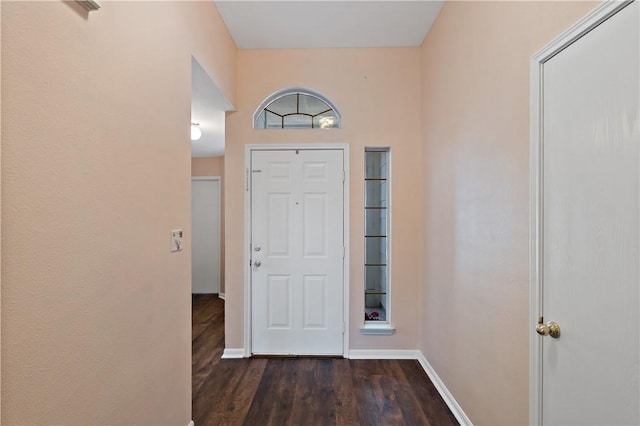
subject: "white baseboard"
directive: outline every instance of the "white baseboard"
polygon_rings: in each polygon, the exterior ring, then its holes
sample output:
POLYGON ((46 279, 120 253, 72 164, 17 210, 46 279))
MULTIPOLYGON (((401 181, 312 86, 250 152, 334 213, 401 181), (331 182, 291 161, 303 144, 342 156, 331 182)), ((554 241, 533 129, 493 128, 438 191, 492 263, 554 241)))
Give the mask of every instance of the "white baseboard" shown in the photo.
POLYGON ((352 359, 413 359, 417 360, 420 354, 420 352, 416 350, 349 350, 349 358, 352 359))
POLYGON ((195 426, 195 422, 192 420, 191 420, 188 425, 189 426, 195 426))
POLYGON ((233 359, 244 358, 245 356, 245 352, 243 348, 225 348, 222 355, 221 359, 233 359))
POLYGON ((417 351, 419 355, 417 359, 443 399, 459 423, 464 426, 472 426, 472 423, 453 396, 442 381, 421 351, 417 351))
POLYGON ((223 300, 226 300, 226 296, 225 293, 220 292, 218 295, 219 298, 223 300))

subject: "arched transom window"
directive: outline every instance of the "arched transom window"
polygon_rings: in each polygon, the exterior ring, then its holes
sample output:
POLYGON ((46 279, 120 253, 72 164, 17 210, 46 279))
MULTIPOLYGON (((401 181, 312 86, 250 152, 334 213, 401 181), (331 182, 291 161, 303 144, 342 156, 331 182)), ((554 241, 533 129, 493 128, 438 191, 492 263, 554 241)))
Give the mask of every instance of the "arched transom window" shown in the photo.
POLYGON ((287 88, 274 93, 264 100, 254 114, 254 128, 259 129, 317 129, 340 128, 341 117, 337 109, 332 102, 320 94, 309 89, 297 88, 287 88))

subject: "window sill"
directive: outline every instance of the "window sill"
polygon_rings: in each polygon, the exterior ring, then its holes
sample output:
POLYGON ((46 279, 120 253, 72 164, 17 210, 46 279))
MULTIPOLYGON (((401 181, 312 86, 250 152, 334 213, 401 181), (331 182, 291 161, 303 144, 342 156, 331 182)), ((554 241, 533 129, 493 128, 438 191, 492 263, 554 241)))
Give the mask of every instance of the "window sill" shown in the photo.
POLYGON ((387 323, 383 324, 379 324, 365 323, 360 329, 361 334, 366 335, 392 335, 395 331, 394 327, 387 323))

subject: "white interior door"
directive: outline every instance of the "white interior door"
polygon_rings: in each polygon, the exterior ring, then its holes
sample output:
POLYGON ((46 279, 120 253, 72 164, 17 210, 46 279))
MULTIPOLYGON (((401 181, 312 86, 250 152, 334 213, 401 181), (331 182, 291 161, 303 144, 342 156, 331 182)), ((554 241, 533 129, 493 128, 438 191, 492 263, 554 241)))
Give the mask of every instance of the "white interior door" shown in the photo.
POLYGON ((343 150, 280 150, 276 151, 251 151, 251 226, 252 350, 253 354, 308 355, 342 355, 344 326, 343 311, 344 288, 343 265, 344 258, 343 217, 343 150))
POLYGON ((545 63, 543 72, 542 217, 542 304, 543 322, 555 321, 560 327, 560 338, 538 337, 542 345, 542 424, 638 425, 640 421, 640 319, 639 315, 640 255, 640 212, 639 21, 637 0, 602 23, 545 63))
POLYGON ((200 294, 220 293, 220 288, 220 206, 220 178, 192 178, 192 293, 200 294))

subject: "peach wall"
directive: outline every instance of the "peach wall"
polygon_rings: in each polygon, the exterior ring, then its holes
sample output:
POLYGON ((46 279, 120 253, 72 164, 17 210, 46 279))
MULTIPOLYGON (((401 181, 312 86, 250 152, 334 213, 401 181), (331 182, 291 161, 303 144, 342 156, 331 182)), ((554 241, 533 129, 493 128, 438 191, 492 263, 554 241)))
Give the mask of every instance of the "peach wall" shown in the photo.
POLYGON ((187 425, 191 418, 191 318, 189 233, 183 253, 169 253, 170 229, 190 229, 190 151, 191 57, 193 53, 232 101, 235 93, 235 48, 212 2, 104 2, 101 10, 89 14, 75 2, 1 2, 2 13, 2 329, 2 424, 130 424, 187 425))
POLYGON ((529 57, 598 4, 591 2, 447 2, 422 47, 422 116, 424 199, 424 241, 422 303, 422 335, 420 348, 474 424, 511 425, 528 424, 528 406, 529 320, 528 254, 529 170, 529 57))
POLYGON ((191 159, 191 176, 224 176, 224 156, 219 157, 200 157, 191 159))
POLYGON ((244 145, 264 143, 349 143, 351 158, 351 203, 350 224, 351 228, 350 321, 351 349, 415 349, 418 345, 418 301, 420 264, 419 247, 420 223, 418 177, 421 169, 419 135, 419 48, 395 49, 261 50, 240 50, 238 56, 238 75, 237 112, 228 114, 225 152, 226 202, 226 243, 227 249, 226 272, 226 347, 243 348, 243 281, 244 145), (364 259, 363 167, 365 146, 391 146, 393 159, 392 288, 392 323, 398 328, 394 336, 362 336, 358 330, 363 323, 364 259), (290 86, 304 86, 321 92, 334 102, 343 114, 343 128, 339 130, 252 130, 252 114, 263 99, 275 91, 290 86))
POLYGON ((220 253, 221 273, 220 289, 221 293, 225 293, 225 230, 224 199, 225 195, 224 186, 225 182, 224 175, 224 156, 219 157, 206 157, 192 158, 191 163, 191 170, 192 176, 220 176, 220 193, 221 205, 220 218, 221 234, 220 239, 221 249, 220 253))

